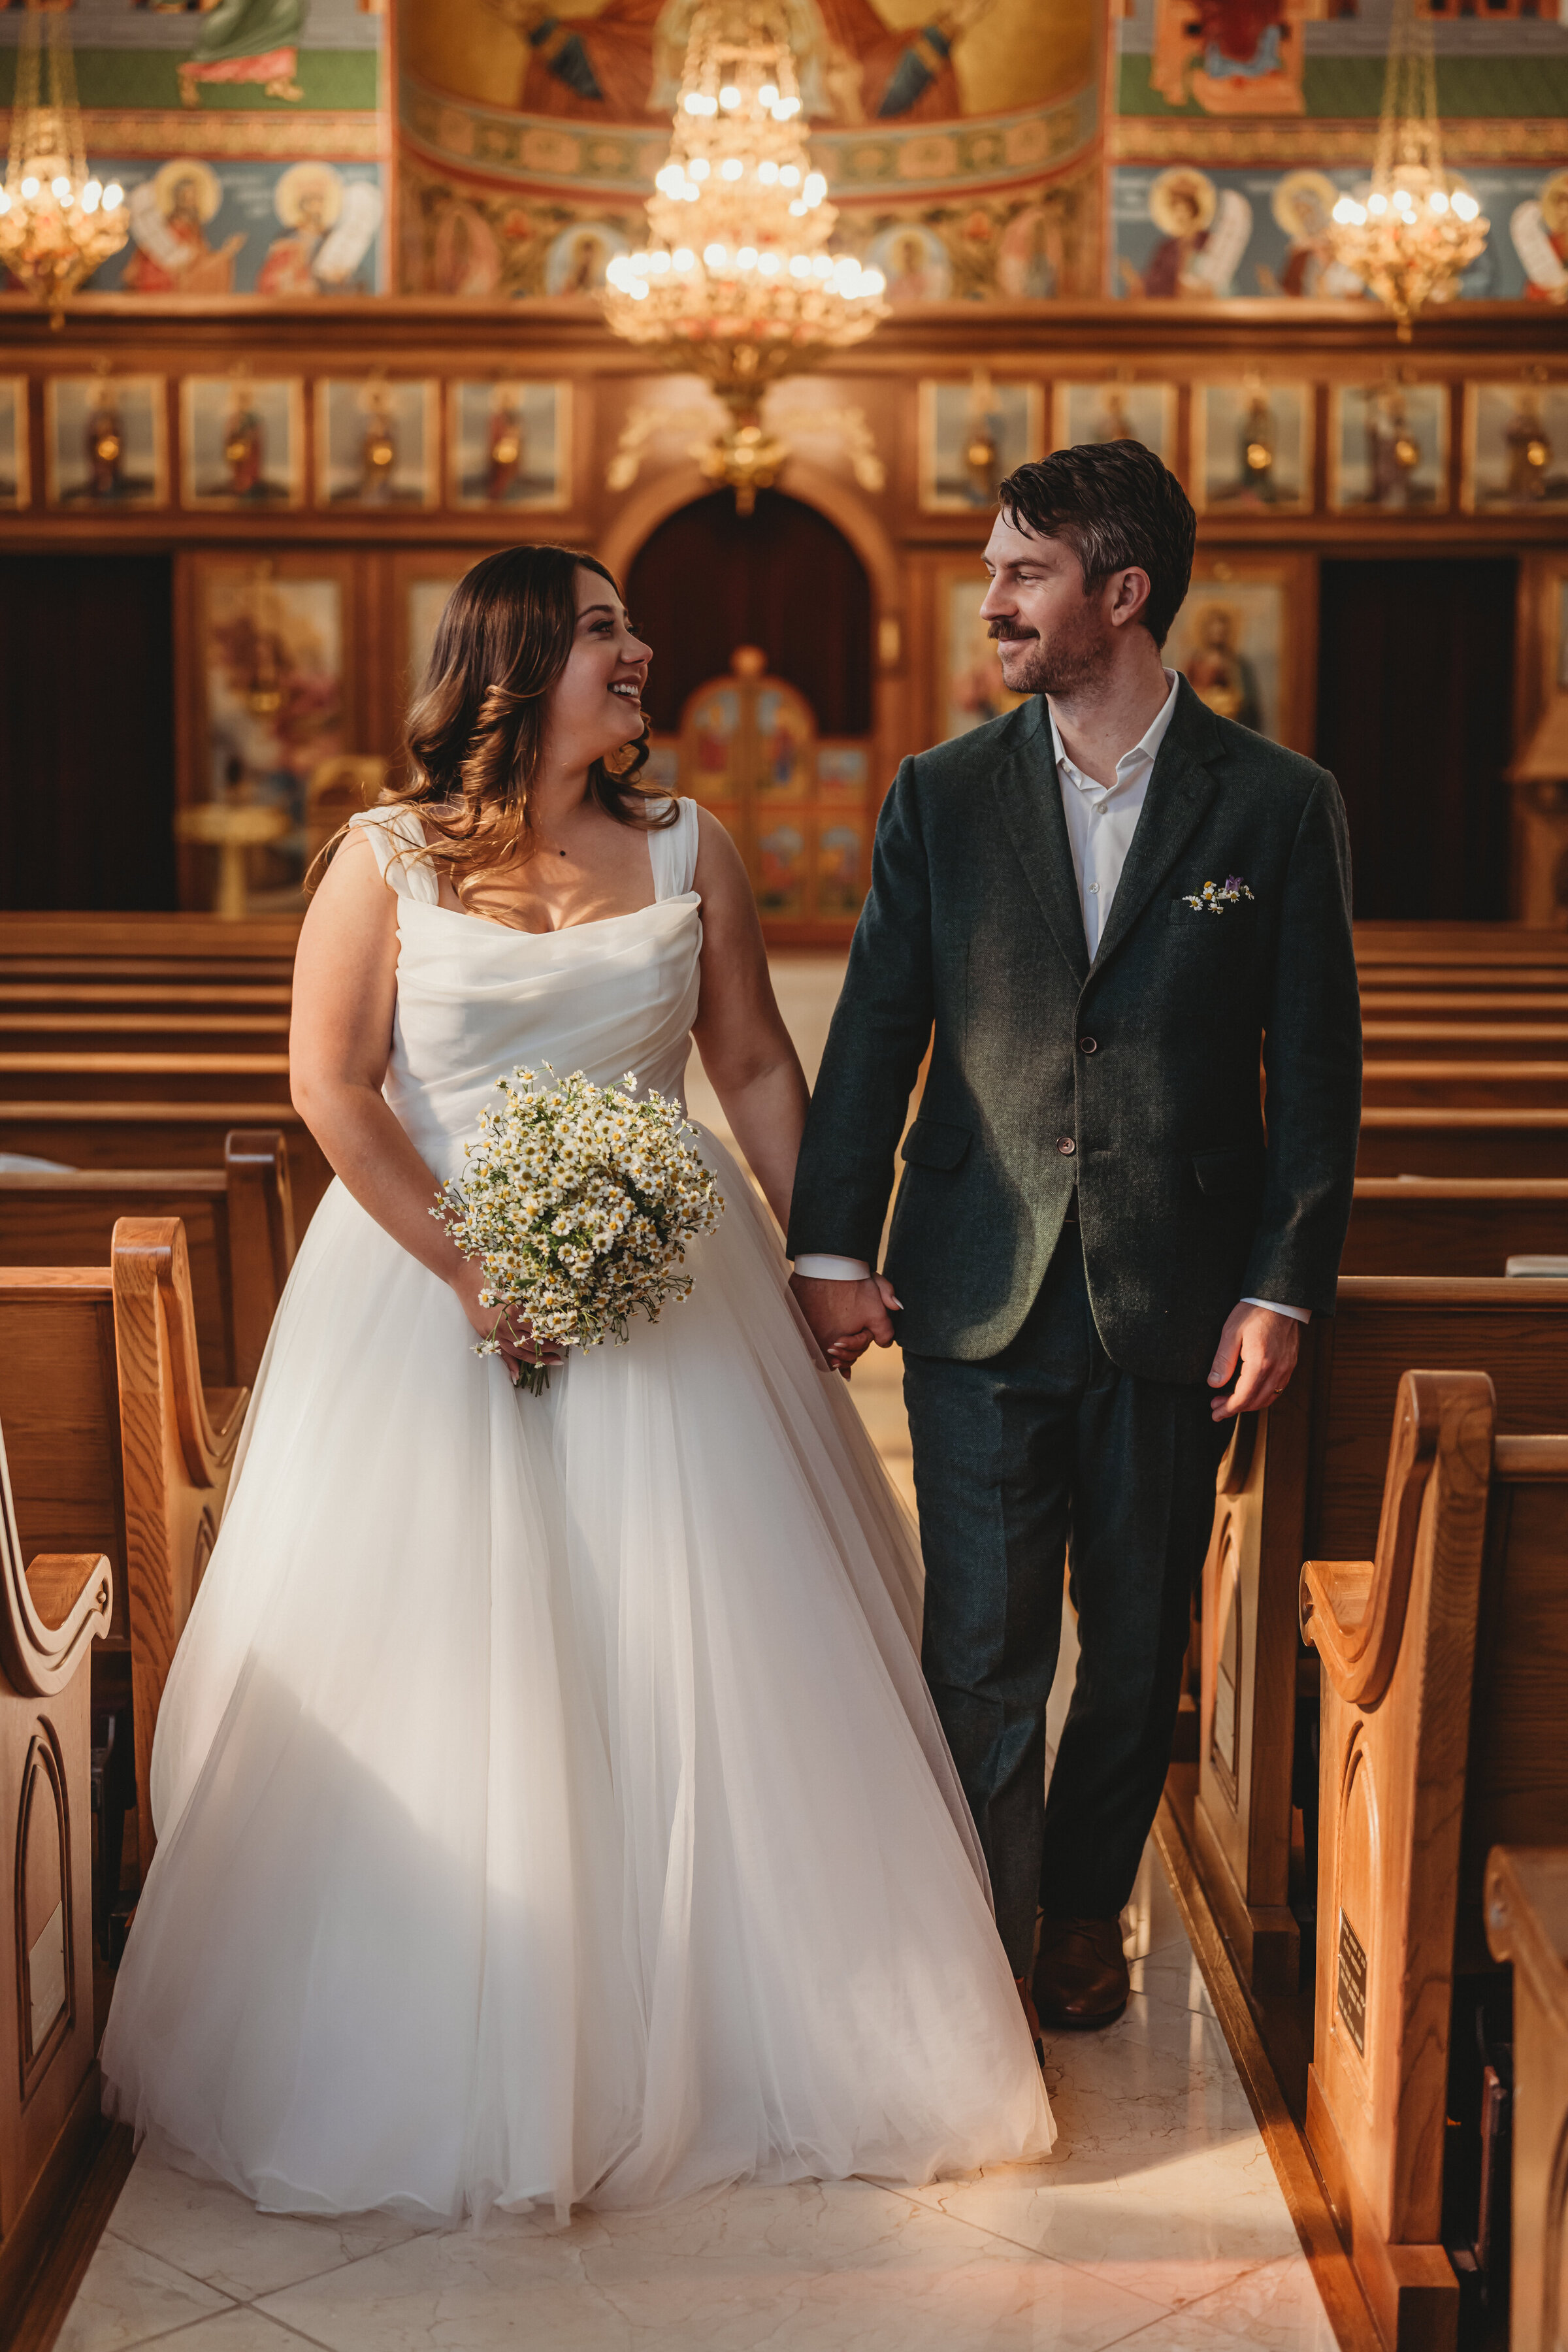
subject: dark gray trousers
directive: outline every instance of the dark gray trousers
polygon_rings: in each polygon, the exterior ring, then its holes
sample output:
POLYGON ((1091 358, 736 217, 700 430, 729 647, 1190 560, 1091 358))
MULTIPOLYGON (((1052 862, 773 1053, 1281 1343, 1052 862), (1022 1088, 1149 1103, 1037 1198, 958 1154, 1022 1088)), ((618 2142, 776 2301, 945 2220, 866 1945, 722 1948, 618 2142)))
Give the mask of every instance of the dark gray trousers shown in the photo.
POLYGON ((926 1580, 922 1664, 988 1859, 999 1928, 1016 1975, 1028 1974, 1037 1904, 1053 1916, 1114 1917, 1129 1898, 1169 1762, 1193 1594, 1212 1526, 1215 1469, 1233 1424, 1213 1424, 1208 1388, 1137 1379, 1110 1363, 1093 1321, 1078 1226, 1068 1224, 1024 1328, 1002 1354, 978 1362, 906 1356, 905 1381, 926 1580), (1064 1551, 1081 1646, 1075 1690, 1046 1797, 1045 1720, 1060 1642, 1064 1551))

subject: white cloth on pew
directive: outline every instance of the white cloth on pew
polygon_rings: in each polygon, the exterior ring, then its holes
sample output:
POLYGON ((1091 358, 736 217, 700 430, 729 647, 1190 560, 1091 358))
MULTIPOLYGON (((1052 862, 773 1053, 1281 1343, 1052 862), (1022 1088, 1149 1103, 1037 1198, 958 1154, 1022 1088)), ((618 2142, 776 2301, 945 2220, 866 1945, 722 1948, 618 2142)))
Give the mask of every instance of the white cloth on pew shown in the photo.
MULTIPOLYGON (((271 2209, 326 2212, 394 2205, 444 2216, 503 2205, 650 2204, 728 2181, 876 2174, 912 2179, 1046 2152, 1055 2131, 988 1898, 969 1815, 917 1664, 917 1542, 840 1381, 822 1368, 791 1298, 778 1239, 737 1164, 704 1134, 728 1205, 718 1230, 692 1251, 693 1297, 619 1347, 573 1356, 542 1399, 513 1392, 499 1360, 480 1360, 454 1297, 334 1183, 306 1234, 263 1364, 227 1515, 163 1696, 152 1775, 160 1840, 121 1971, 101 2057, 111 2110, 271 2209)), ((697 999, 700 926, 694 807, 650 841, 658 899, 643 911, 536 937, 441 908, 428 867, 391 859, 380 814, 365 818, 399 898, 398 1001, 387 1097, 434 1171, 451 1176, 495 1078, 523 1062, 680 1093, 697 999)))
POLYGON ((71 1165, 47 1159, 23 1154, 0 1152, 0 1175, 19 1174, 77 1172, 71 1165))

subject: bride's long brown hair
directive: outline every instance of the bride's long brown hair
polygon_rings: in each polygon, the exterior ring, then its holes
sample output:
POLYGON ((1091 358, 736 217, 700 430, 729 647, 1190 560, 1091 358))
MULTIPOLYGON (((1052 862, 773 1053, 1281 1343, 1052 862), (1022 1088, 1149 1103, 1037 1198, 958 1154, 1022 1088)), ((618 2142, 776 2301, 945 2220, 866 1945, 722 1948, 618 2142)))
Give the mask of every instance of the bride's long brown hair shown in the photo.
MULTIPOLYGON (((566 667, 576 634, 578 570, 592 570, 620 593, 613 575, 592 556, 554 545, 521 545, 485 557, 458 582, 443 610, 424 677, 409 709, 404 734, 407 777, 384 793, 382 804, 417 808, 431 860, 446 866, 458 894, 481 872, 526 860, 532 853, 531 803, 544 739, 549 693, 566 667)), ((611 817, 629 825, 654 830, 677 822, 679 811, 664 793, 647 791, 637 782, 650 749, 646 723, 642 738, 588 768, 588 793, 611 817)))

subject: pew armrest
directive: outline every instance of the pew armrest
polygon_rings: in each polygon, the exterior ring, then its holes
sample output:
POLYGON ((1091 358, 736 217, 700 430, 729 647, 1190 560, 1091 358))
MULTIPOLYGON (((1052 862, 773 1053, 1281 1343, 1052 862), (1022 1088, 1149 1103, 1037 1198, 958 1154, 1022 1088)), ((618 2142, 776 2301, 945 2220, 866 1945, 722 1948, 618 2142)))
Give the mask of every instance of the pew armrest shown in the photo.
POLYGON ((1484 1373, 1408 1371, 1400 1381, 1374 1561, 1306 1562, 1300 1581, 1300 1613, 1303 1639, 1318 1652, 1330 1682, 1342 1702, 1363 1707, 1374 1706, 1387 1687, 1400 1648, 1423 1510, 1433 1474, 1445 1455, 1463 1458, 1485 1478, 1489 1465, 1495 1402, 1491 1381, 1484 1373))
POLYGON ((179 1219, 121 1219, 114 1225, 110 1252, 122 1415, 133 1399, 158 1397, 166 1383, 172 1390, 179 1442, 186 1473, 194 1486, 214 1486, 234 1457, 247 1391, 214 1391, 211 1404, 200 1379, 193 1297, 184 1228, 179 1219))
POLYGON ((38 1555, 23 1572, 16 1572, 16 1555, 6 1546, 6 1605, 0 1614, 0 1644, 6 1674, 18 1690, 41 1697, 56 1694, 72 1679, 93 1641, 108 1631, 112 1600, 112 1572, 106 1556, 89 1554, 38 1555))

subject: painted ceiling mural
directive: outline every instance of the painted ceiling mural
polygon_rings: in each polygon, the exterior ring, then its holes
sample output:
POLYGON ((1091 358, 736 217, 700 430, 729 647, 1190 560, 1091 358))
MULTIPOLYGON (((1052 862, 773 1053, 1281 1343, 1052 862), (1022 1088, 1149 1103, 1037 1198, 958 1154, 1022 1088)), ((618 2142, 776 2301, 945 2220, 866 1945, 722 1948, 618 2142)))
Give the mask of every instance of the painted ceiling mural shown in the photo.
MULTIPOLYGON (((816 160, 841 210, 838 242, 883 268, 894 300, 1007 296, 1022 299, 1094 290, 1099 277, 1099 100, 1102 52, 1097 0, 790 0, 793 42, 816 160)), ((405 283, 451 293, 562 293, 591 289, 611 258, 642 236, 642 202, 663 159, 695 0, 413 0, 405 29, 402 100, 405 283)))
MULTIPOLYGON (((391 282, 385 218, 381 13, 357 0, 221 0, 200 9, 131 6, 123 0, 75 0, 68 14, 88 149, 101 179, 117 179, 127 192, 130 240, 93 278, 92 290, 151 296, 258 293, 294 297, 387 290, 391 282)), ((0 8, 0 103, 9 106, 22 10, 0 8)))
MULTIPOLYGON (((128 190, 131 240, 98 274, 95 288, 152 297, 237 293, 303 297, 393 290, 515 297, 593 293, 612 257, 643 239, 643 201, 662 162, 694 0, 404 0, 400 89, 387 89, 380 0, 199 0, 186 6, 75 0, 68 9, 90 154, 128 190), (388 162, 395 145, 402 206, 392 220, 388 162)), ((1040 300, 1079 295, 1194 299, 1355 294, 1327 250, 1326 223, 1336 196, 1365 184, 1381 95, 1391 0, 788 0, 815 155, 841 214, 837 242, 883 269, 892 300, 1040 300)), ((1568 32, 1552 0, 1430 0, 1447 153, 1489 217, 1489 243, 1459 288, 1463 299, 1568 299, 1568 32)), ((0 105, 8 102, 22 10, 0 5, 0 105)))
MULTIPOLYGON (((1325 231, 1337 196, 1365 189, 1382 93, 1391 0, 1130 0, 1116 24, 1116 110, 1110 127, 1105 293, 1131 299, 1353 296, 1360 290, 1328 254, 1325 231)), ((1539 0, 1504 0, 1483 14, 1460 9, 1459 0, 1430 0, 1446 162, 1459 172, 1491 224, 1486 247, 1458 287, 1460 299, 1562 299, 1568 287, 1568 28, 1539 0)))

